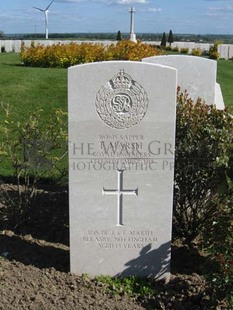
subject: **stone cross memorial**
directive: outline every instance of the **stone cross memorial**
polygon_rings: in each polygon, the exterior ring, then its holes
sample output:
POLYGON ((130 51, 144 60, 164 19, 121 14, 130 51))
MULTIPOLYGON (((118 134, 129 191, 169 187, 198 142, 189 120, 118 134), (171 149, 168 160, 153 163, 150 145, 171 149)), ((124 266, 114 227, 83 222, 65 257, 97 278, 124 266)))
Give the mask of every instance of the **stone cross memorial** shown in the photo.
POLYGON ((125 61, 112 61, 80 65, 69 68, 68 73, 69 121, 69 186, 70 208, 70 244, 71 272, 79 274, 87 273, 91 276, 103 275, 118 276, 127 276, 134 275, 169 280, 170 270, 170 253, 173 197, 174 155, 177 75, 176 69, 164 66, 146 63, 125 61))

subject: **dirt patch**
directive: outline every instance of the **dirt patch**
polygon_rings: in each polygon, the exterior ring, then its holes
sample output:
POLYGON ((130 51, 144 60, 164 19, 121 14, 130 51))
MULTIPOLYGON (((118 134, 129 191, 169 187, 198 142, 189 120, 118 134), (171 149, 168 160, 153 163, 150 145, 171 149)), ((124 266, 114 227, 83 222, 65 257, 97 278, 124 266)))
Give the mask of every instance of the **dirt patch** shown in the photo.
POLYGON ((0 220, 1 229, 0 236, 0 279, 1 283, 0 290, 1 297, 0 302, 0 309, 9 310, 25 309, 34 310, 58 310, 76 310, 93 309, 97 310, 110 309, 128 310, 151 309, 175 309, 179 310, 190 309, 228 309, 224 304, 218 306, 213 303, 212 296, 213 292, 205 280, 203 273, 206 266, 206 257, 195 248, 190 248, 186 245, 180 244, 172 245, 172 274, 171 281, 167 284, 156 282, 152 283, 157 293, 152 296, 142 298, 128 297, 123 292, 120 296, 116 296, 108 290, 106 285, 96 280, 92 280, 84 276, 78 276, 70 273, 69 259, 68 208, 68 190, 57 191, 47 190, 40 199, 40 203, 33 207, 32 214, 26 222, 19 225, 13 230, 6 218, 0 220))

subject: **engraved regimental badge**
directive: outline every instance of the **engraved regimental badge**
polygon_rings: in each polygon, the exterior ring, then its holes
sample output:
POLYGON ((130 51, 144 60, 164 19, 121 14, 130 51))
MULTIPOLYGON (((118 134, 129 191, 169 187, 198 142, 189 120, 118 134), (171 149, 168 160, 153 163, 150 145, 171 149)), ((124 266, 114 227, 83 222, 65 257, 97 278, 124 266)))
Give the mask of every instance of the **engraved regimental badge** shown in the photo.
POLYGON ((146 113, 148 108, 149 99, 147 94, 143 87, 137 82, 128 74, 123 71, 125 70, 120 70, 112 79, 101 87, 97 94, 95 103, 97 112, 102 121, 107 125, 113 128, 118 129, 124 129, 129 128, 137 124, 142 120, 146 113))

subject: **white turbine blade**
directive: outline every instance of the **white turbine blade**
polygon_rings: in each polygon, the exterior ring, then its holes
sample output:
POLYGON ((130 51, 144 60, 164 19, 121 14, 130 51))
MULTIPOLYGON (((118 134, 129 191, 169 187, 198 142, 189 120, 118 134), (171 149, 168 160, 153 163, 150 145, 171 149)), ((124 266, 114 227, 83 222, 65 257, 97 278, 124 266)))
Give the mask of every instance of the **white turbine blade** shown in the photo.
POLYGON ((44 12, 44 10, 37 7, 32 7, 40 11, 44 12))
POLYGON ((47 11, 54 1, 55 0, 52 0, 50 4, 49 4, 45 10, 46 11, 47 11))

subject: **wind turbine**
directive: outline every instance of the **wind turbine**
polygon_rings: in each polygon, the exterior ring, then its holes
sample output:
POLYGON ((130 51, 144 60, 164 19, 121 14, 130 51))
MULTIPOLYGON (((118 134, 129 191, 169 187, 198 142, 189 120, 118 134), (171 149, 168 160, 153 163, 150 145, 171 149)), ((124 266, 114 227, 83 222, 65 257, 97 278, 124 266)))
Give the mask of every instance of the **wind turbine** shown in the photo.
POLYGON ((36 7, 32 7, 44 13, 45 15, 45 35, 47 40, 48 38, 48 16, 49 10, 48 10, 50 6, 51 6, 54 1, 55 0, 52 0, 50 4, 46 7, 47 8, 43 10, 43 9, 36 7))

